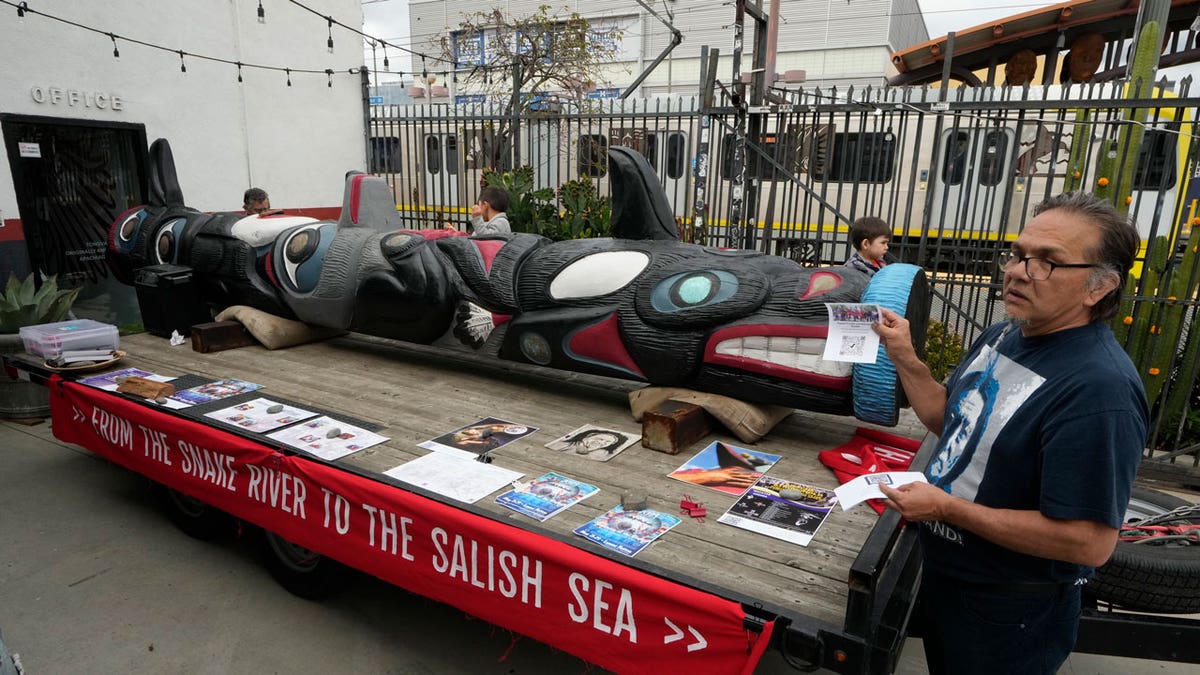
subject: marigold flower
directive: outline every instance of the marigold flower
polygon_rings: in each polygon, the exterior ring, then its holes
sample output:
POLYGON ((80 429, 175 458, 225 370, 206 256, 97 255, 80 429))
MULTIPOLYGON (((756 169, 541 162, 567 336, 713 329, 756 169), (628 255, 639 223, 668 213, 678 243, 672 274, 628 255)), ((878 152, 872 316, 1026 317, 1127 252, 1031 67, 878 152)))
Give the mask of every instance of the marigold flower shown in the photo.
POLYGON ((1109 181, 1106 177, 1101 177, 1097 180, 1097 184, 1101 187, 1104 187, 1108 185, 1109 181))
POLYGON ((1123 318, 1123 323, 1126 325, 1130 325, 1134 322, 1132 316, 1127 316, 1123 318))
POLYGON ((1127 206, 1131 204, 1132 200, 1132 196, 1127 196, 1125 199, 1125 203, 1127 206))
POLYGON ((1161 369, 1153 367, 1148 370, 1148 372, 1151 376, 1155 376, 1159 375, 1161 369))

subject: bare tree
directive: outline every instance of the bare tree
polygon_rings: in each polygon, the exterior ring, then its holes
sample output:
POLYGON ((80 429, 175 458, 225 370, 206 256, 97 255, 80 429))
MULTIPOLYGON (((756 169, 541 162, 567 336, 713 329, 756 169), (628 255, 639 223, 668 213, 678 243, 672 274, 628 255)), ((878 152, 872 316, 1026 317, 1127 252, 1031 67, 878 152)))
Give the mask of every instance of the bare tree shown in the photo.
POLYGON ((542 5, 535 14, 525 17, 507 17, 500 9, 463 15, 457 30, 439 40, 442 58, 454 64, 460 90, 483 94, 498 114, 494 128, 485 128, 477 138, 468 139, 468 161, 480 168, 508 169, 521 161, 513 152, 518 146, 519 123, 522 118, 552 109, 566 100, 582 105, 588 92, 595 91, 605 66, 617 60, 623 30, 615 25, 597 25, 565 7, 553 14, 550 5, 542 5))

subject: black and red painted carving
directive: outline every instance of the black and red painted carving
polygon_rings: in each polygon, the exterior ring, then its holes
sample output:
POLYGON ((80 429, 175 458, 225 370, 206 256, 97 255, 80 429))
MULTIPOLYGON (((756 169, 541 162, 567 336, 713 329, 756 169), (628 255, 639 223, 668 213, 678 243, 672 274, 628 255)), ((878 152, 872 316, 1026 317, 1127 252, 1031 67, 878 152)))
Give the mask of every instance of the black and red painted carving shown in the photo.
POLYGON ((898 393, 894 371, 885 359, 860 373, 851 364, 821 359, 828 328, 825 303, 870 301, 888 305, 909 317, 919 337, 927 321, 929 300, 924 275, 914 266, 895 264, 871 278, 846 267, 806 268, 791 260, 750 251, 716 249, 679 241, 672 212, 649 164, 632 149, 611 148, 614 238, 553 241, 527 233, 472 238, 449 230, 395 230, 398 220, 391 195, 381 178, 350 173, 341 217, 337 222, 283 215, 205 214, 185 206, 168 143, 160 139, 151 146, 151 203, 120 215, 111 228, 108 258, 119 278, 129 281, 138 267, 168 263, 190 267, 204 299, 215 308, 239 304, 311 324, 426 344, 452 333, 464 344, 502 359, 719 393, 738 398, 894 423, 898 393))

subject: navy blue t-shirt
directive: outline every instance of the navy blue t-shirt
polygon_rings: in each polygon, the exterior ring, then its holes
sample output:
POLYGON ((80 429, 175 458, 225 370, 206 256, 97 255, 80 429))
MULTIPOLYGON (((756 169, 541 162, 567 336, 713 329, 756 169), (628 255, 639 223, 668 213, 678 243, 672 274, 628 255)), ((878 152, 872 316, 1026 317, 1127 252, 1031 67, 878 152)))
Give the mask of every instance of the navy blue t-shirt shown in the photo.
MULTIPOLYGON (((1005 321, 985 330, 950 380, 943 433, 926 474, 930 481, 953 495, 993 508, 1034 510, 1054 519, 1095 521, 1119 528, 1127 506, 1131 485, 1144 448, 1148 424, 1148 403, 1135 367, 1104 324, 1095 323, 1026 339, 1017 327, 1005 321)), ((924 522, 921 531, 927 569, 964 581, 983 583, 1070 581, 1091 576, 1090 567, 1016 553, 955 527, 939 522, 924 522)))

